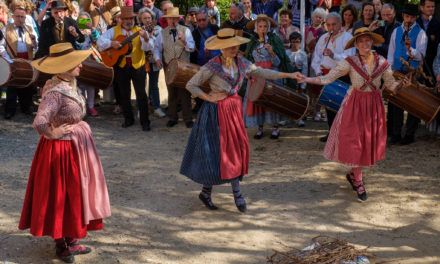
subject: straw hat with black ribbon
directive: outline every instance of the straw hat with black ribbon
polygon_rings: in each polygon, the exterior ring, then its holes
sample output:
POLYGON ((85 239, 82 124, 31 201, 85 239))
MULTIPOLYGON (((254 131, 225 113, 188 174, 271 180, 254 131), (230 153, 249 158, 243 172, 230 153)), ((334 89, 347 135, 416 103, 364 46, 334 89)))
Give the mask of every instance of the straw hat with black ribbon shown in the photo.
POLYGON ((255 28, 255 23, 256 23, 263 20, 269 22, 271 28, 275 28, 278 27, 277 23, 271 18, 264 14, 259 14, 256 19, 249 22, 246 26, 246 28, 253 31, 255 28))
POLYGON ((355 47, 356 40, 361 36, 367 35, 371 37, 373 40, 373 45, 375 45, 380 44, 384 42, 384 38, 380 35, 372 32, 366 27, 364 27, 357 29, 354 33, 354 35, 347 43, 345 47, 345 49, 349 49, 355 47))
POLYGON ((121 8, 118 6, 113 7, 110 11, 110 15, 111 13, 112 18, 114 18, 121 15, 121 8))
POLYGON ((216 35, 209 38, 205 41, 205 48, 209 49, 210 50, 214 50, 223 49, 235 46, 238 46, 245 43, 249 42, 250 40, 246 38, 238 36, 236 36, 235 31, 234 29, 228 28, 223 28, 218 31, 216 35))
POLYGON ((121 19, 128 18, 132 18, 136 17, 136 14, 134 13, 133 6, 122 6, 121 8, 120 6, 121 12, 121 16, 120 14, 121 19))
POLYGON ((64 42, 52 45, 49 49, 49 55, 31 62, 32 66, 38 70, 45 73, 53 74, 57 74, 61 73, 66 72, 73 69, 77 66, 92 54, 92 50, 75 50, 70 42, 64 42))
POLYGON ((167 11, 166 15, 164 15, 161 17, 168 18, 179 18, 183 16, 180 14, 179 13, 179 9, 178 7, 174 7, 172 8, 168 8, 167 11))

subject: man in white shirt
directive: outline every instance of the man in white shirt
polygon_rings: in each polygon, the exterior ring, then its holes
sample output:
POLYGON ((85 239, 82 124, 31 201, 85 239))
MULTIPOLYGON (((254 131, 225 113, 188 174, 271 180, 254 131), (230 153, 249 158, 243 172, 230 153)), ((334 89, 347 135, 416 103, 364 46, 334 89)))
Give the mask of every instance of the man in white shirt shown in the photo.
MULTIPOLYGON (((342 21, 339 14, 334 12, 327 15, 325 21, 328 31, 320 37, 316 45, 312 60, 311 65, 317 76, 325 75, 332 69, 336 67, 338 63, 346 58, 355 54, 355 48, 344 50, 347 43, 352 37, 351 33, 341 31, 342 21)), ((335 112, 326 109, 329 128, 330 129, 336 114, 335 112)), ((328 137, 328 133, 325 137, 320 138, 321 142, 326 142, 328 137)), ((345 82, 349 84, 349 79, 346 78, 345 82)))
MULTIPOLYGON (((160 67, 164 64, 166 65, 173 59, 178 59, 187 62, 190 60, 190 53, 194 51, 195 45, 191 32, 187 27, 178 24, 180 17, 179 8, 167 8, 167 13, 162 17, 167 19, 168 26, 157 37, 155 41, 153 55, 157 66, 160 67)), ((182 107, 183 118, 187 128, 192 128, 193 124, 192 118, 191 99, 190 93, 183 87, 176 87, 171 85, 167 85, 168 91, 168 109, 167 114, 169 118, 167 125, 167 127, 172 127, 176 125, 178 120, 177 106, 179 102, 182 107)))
MULTIPOLYGON (((408 74, 409 69, 406 68, 401 61, 400 58, 410 63, 412 67, 417 68, 423 60, 426 53, 427 45, 427 37, 424 30, 415 22, 418 14, 418 6, 413 4, 406 4, 402 10, 403 16, 403 22, 401 26, 395 28, 391 36, 388 53, 388 61, 394 71, 398 71, 405 75, 408 74)), ((407 145, 414 142, 414 136, 419 124, 420 119, 408 114, 406 124, 406 134, 402 139, 401 136, 404 115, 404 111, 391 103, 388 106, 388 111, 392 111, 392 124, 387 125, 392 128, 392 136, 389 144, 396 144, 407 145)))
MULTIPOLYGON (((34 57, 34 53, 37 47, 37 35, 31 26, 25 25, 26 13, 24 6, 16 6, 13 14, 14 23, 8 25, 1 30, 5 38, 1 42, 1 48, 0 46, 1 56, 4 57, 9 63, 13 63, 13 59, 19 58, 27 60, 32 60, 34 57)), ((16 111, 17 101, 17 96, 20 103, 21 111, 26 114, 31 114, 32 112, 30 108, 32 103, 33 87, 20 88, 8 87, 6 95, 5 118, 8 119, 12 118, 16 111)))
POLYGON ((133 82, 138 107, 141 126, 143 131, 150 131, 150 121, 148 115, 148 102, 145 88, 146 80, 145 63, 147 63, 144 51, 152 50, 154 45, 153 41, 146 31, 134 25, 134 19, 133 6, 125 6, 121 8, 121 14, 122 24, 114 27, 106 31, 97 41, 98 48, 102 51, 111 47, 117 49, 122 47, 121 43, 115 39, 122 35, 128 37, 139 32, 139 36, 134 37, 131 42, 133 47, 131 53, 121 57, 119 64, 114 66, 117 85, 120 90, 120 96, 123 113, 125 119, 122 127, 126 128, 134 124, 134 117, 131 102, 131 82, 133 82))

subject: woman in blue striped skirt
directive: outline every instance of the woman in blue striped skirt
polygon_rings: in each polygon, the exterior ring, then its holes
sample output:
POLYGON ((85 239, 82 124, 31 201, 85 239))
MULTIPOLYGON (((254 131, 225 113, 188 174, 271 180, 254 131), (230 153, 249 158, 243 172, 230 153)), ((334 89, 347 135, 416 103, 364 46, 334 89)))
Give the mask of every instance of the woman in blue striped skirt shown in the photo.
POLYGON ((186 88, 195 97, 201 98, 204 102, 200 110, 195 124, 190 135, 181 166, 180 173, 198 183, 203 185, 199 198, 211 210, 219 209, 213 203, 211 199, 212 186, 230 182, 232 186, 235 203, 239 211, 246 212, 246 203, 241 194, 239 183, 243 175, 248 174, 249 156, 249 143, 243 120, 243 112, 242 99, 236 94, 247 74, 273 80, 281 78, 297 78, 297 73, 285 73, 261 68, 252 64, 246 59, 237 55, 240 44, 248 43, 248 39, 236 36, 233 29, 226 28, 218 31, 217 35, 206 40, 205 47, 211 50, 221 49, 223 55, 215 57, 205 64, 195 76, 187 83, 186 88), (206 81, 210 84, 211 93, 205 93, 201 88, 206 81))

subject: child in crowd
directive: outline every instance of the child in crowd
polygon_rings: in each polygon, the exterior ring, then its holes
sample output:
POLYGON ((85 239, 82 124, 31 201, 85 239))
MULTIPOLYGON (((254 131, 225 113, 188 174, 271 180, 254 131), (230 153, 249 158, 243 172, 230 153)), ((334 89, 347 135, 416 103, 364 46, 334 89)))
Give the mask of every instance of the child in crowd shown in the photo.
MULTIPOLYGON (((308 59, 307 55, 304 51, 300 49, 302 38, 301 34, 297 32, 292 32, 289 37, 290 45, 290 49, 286 49, 286 53, 290 60, 294 72, 301 72, 301 75, 308 76, 308 59)), ((306 84, 304 83, 298 84, 296 80, 293 80, 295 84, 297 90, 302 93, 305 93, 306 84)), ((298 127, 303 127, 305 124, 303 119, 298 121, 298 127)))

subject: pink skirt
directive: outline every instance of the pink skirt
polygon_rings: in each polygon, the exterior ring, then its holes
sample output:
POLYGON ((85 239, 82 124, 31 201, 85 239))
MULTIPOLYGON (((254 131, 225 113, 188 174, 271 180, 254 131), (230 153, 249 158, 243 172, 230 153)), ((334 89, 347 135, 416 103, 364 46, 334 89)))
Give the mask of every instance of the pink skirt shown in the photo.
POLYGON ((387 136, 386 119, 384 106, 381 91, 363 92, 352 88, 351 94, 347 94, 343 101, 332 125, 327 143, 324 150, 324 157, 330 160, 342 163, 348 166, 353 167, 373 166, 376 162, 385 158, 385 152, 387 136))

